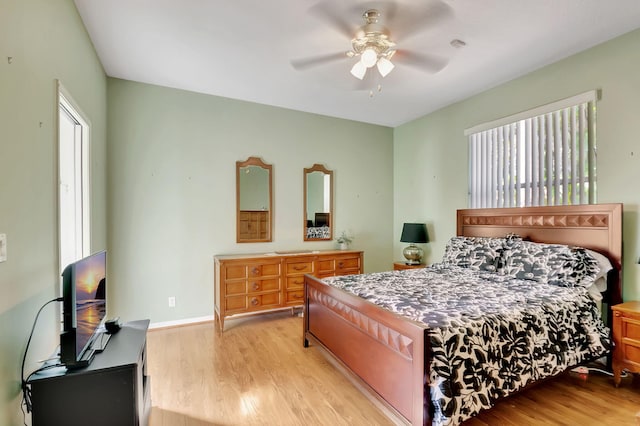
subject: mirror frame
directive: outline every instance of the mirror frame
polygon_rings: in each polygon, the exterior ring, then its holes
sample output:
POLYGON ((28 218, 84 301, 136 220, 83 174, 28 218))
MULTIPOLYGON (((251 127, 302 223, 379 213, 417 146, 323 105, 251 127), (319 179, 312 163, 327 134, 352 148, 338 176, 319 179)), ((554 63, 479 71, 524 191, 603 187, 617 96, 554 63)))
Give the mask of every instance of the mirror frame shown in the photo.
POLYGON ((333 240, 335 219, 334 212, 333 197, 334 199, 334 189, 333 191, 334 183, 333 172, 320 164, 315 164, 310 168, 304 168, 303 179, 303 187, 304 191, 303 200, 303 241, 326 241, 333 240), (329 238, 307 238, 307 212, 308 214, 307 205, 307 176, 313 172, 321 172, 330 176, 330 184, 329 217, 329 238))
POLYGON ((272 184, 273 178, 272 174, 273 166, 262 161, 262 159, 258 157, 250 157, 245 161, 237 161, 236 164, 236 243, 243 243, 266 242, 272 242, 273 228, 273 188, 272 184), (240 201, 240 172, 243 167, 247 167, 252 166, 260 167, 268 171, 269 201, 267 227, 267 233, 266 238, 241 238, 240 231, 241 216, 240 201))

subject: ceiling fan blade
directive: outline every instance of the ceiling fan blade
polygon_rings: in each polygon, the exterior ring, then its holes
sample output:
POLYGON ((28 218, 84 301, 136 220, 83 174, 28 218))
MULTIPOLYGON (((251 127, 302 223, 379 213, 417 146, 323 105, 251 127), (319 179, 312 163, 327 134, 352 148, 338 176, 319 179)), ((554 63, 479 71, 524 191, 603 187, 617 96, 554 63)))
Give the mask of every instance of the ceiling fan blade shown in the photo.
POLYGON ((313 15, 327 22, 342 34, 346 36, 349 40, 352 38, 356 27, 351 23, 344 19, 340 12, 344 9, 339 2, 331 1, 321 1, 310 8, 309 12, 313 15))
POLYGON ((426 30, 450 19, 454 16, 453 9, 448 5, 438 0, 427 1, 425 6, 417 8, 406 5, 399 8, 388 20, 388 25, 392 32, 393 39, 397 42, 408 38, 413 35, 426 30))
POLYGON ((406 50, 398 49, 394 55, 392 61, 404 65, 410 66, 426 72, 436 73, 443 69, 448 64, 449 60, 446 58, 441 56, 429 54, 424 54, 406 50))
POLYGON ((336 53, 333 53, 308 57, 299 59, 291 60, 291 64, 293 68, 300 71, 317 66, 343 59, 347 58, 346 52, 340 52, 336 53))

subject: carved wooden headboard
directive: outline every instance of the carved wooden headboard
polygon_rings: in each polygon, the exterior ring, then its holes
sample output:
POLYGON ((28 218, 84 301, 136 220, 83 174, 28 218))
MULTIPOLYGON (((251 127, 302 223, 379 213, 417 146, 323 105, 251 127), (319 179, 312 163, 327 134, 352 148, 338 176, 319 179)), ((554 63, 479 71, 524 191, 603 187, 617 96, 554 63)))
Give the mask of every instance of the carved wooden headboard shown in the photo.
POLYGON ((622 302, 621 288, 622 244, 622 204, 594 204, 590 205, 552 206, 513 208, 469 209, 457 210, 457 236, 479 236, 502 237, 509 233, 515 233, 530 241, 574 245, 596 250, 608 256, 617 271, 616 276, 610 276, 608 290, 604 300, 611 305, 622 302))

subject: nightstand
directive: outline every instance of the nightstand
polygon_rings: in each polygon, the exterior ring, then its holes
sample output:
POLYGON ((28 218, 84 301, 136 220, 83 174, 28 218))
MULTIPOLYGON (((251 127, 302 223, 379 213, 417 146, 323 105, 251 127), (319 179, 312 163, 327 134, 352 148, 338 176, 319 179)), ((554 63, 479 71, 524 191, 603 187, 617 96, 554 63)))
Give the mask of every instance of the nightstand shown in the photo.
POLYGON ((394 262, 394 270, 401 270, 412 269, 425 268, 427 264, 421 263, 419 264, 409 265, 404 262, 394 262))
POLYGON ((613 339, 615 346, 612 363, 614 375, 614 382, 617 388, 621 380, 621 373, 624 368, 631 372, 640 373, 640 301, 633 301, 616 305, 611 307, 613 311, 613 339))

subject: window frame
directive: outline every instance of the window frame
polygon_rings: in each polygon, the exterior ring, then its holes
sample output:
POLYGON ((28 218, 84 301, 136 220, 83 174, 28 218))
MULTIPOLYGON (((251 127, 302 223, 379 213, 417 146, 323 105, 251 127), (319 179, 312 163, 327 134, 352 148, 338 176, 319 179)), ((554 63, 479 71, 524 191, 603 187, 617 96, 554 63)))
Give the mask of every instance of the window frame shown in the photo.
POLYGON ((592 204, 596 202, 596 103, 600 95, 598 91, 593 90, 561 100, 466 129, 464 134, 468 139, 468 208, 519 207, 541 205, 578 204, 592 204), (575 192, 580 187, 580 193, 575 192))
POLYGON ((61 274, 67 264, 90 255, 91 239, 91 174, 90 159, 91 123, 68 91, 61 82, 57 80, 56 113, 56 123, 57 127, 56 142, 57 207, 58 235, 58 262, 61 274), (63 168, 70 165, 64 164, 63 151, 63 144, 70 141, 63 139, 61 120, 65 119, 62 114, 68 115, 70 121, 76 123, 73 132, 73 163, 74 205, 72 209, 76 212, 73 227, 75 228, 72 246, 62 246, 71 243, 62 236, 65 228, 63 206, 63 168), (72 251, 73 255, 69 256, 72 251))

